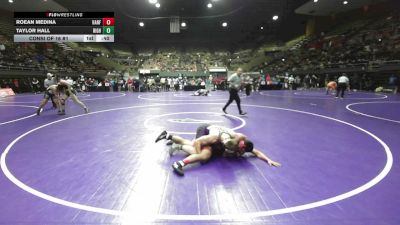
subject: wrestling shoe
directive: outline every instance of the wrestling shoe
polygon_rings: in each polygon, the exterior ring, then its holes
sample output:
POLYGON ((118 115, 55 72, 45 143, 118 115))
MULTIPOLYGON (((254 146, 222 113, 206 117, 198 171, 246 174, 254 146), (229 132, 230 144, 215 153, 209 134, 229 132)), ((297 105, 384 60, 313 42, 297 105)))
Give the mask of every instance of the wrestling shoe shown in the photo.
POLYGON ((172 145, 169 150, 169 155, 172 156, 173 156, 173 154, 177 151, 181 150, 182 149, 182 145, 178 144, 172 144, 172 145))
POLYGON ((36 112, 37 115, 39 116, 41 114, 42 110, 41 108, 38 108, 36 112))
POLYGON ((174 162, 172 165, 173 170, 174 168, 174 172, 181 176, 184 176, 183 166, 181 162, 180 161, 176 161, 178 162, 174 162))
POLYGON ((167 132, 165 131, 163 131, 157 138, 155 141, 155 143, 156 143, 161 140, 164 139, 166 139, 167 135, 167 132))

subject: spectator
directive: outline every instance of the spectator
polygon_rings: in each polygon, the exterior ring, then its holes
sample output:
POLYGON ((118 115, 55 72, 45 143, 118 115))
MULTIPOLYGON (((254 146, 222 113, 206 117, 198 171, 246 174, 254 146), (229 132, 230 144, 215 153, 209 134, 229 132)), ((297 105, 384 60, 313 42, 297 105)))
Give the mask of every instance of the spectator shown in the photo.
POLYGON ((36 93, 40 93, 40 85, 38 80, 34 77, 32 80, 31 84, 33 93, 38 94, 36 93))
POLYGON ((388 84, 390 89, 393 89, 393 93, 396 94, 398 90, 398 82, 399 84, 398 77, 394 74, 393 74, 389 77, 389 81, 388 84))

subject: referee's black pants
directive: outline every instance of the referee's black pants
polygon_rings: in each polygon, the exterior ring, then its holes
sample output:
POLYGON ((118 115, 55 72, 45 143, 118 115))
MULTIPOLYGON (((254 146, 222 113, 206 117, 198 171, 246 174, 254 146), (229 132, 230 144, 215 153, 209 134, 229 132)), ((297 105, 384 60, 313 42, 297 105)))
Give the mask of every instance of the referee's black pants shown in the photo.
POLYGON ((337 98, 339 95, 339 91, 342 99, 344 96, 344 91, 346 90, 347 86, 347 84, 345 83, 338 83, 336 95, 337 98))
POLYGON ((238 109, 240 114, 242 113, 242 111, 240 103, 240 99, 238 94, 238 90, 234 89, 235 88, 230 88, 229 91, 229 95, 230 93, 229 99, 225 106, 223 108, 224 112, 228 106, 235 100, 237 104, 238 109))

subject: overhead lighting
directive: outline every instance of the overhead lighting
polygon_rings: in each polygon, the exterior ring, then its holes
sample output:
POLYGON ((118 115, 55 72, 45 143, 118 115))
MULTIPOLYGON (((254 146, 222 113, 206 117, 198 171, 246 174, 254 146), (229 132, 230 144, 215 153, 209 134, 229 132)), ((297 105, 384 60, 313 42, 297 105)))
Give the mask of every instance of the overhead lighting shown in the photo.
POLYGON ((262 30, 265 28, 262 26, 259 28, 262 30))
POLYGON ((318 1, 319 0, 314 0, 314 3, 317 3, 318 1))
POLYGON ((223 22, 222 25, 222 27, 227 27, 228 23, 227 25, 227 22, 223 22))
POLYGON ((282 58, 282 62, 286 61, 285 60, 285 58, 282 58))
POLYGON ((160 8, 161 4, 160 6, 160 2, 159 4, 158 2, 154 5, 158 8, 160 8))
POLYGON ((279 16, 277 15, 275 15, 271 18, 276 21, 277 19, 278 21, 279 16))
POLYGON ((186 22, 182 22, 181 25, 182 27, 186 27, 187 26, 186 22))
POLYGON ((152 4, 156 4, 157 2, 157 0, 149 0, 149 3, 152 4))
POLYGON ((208 8, 212 8, 214 6, 210 3, 208 3, 207 6, 208 8))
POLYGON ((343 4, 346 5, 348 4, 348 1, 343 1, 343 4))
POLYGON ((7 2, 12 3, 13 3, 13 0, 10 0, 7 2))
POLYGON ((144 27, 144 22, 139 22, 139 26, 142 27, 144 27))

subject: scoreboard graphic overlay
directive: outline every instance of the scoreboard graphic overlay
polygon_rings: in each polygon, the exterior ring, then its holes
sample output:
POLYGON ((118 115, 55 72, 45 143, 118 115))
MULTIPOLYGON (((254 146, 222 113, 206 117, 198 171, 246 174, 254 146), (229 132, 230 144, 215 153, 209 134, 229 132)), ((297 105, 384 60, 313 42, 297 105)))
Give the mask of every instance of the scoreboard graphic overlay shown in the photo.
POLYGON ((14 12, 14 22, 15 26, 14 31, 14 42, 114 42, 115 23, 114 16, 114 12, 14 12))

